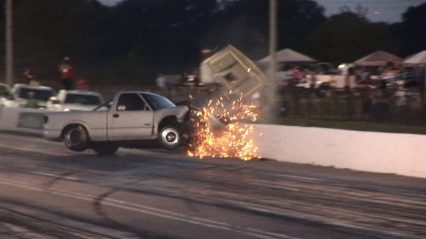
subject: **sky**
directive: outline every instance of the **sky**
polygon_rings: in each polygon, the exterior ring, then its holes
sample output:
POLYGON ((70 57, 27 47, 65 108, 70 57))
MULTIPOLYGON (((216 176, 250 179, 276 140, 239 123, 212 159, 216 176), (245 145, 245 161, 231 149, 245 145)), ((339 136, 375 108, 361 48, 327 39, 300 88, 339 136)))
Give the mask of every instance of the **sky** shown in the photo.
POLYGON ((372 21, 377 22, 387 22, 391 23, 398 22, 402 21, 401 15, 410 7, 418 6, 426 2, 426 0, 314 0, 321 5, 325 7, 325 14, 329 16, 340 12, 342 7, 345 6, 349 7, 352 11, 356 11, 357 6, 361 6, 367 9, 367 18, 372 21))
MULTIPOLYGON (((375 22, 387 22, 392 23, 401 21, 401 15, 406 11, 408 7, 413 6, 418 6, 421 4, 426 2, 426 0, 313 0, 325 7, 325 14, 328 16, 341 12, 339 11, 345 6, 349 7, 352 11, 356 11, 357 6, 361 6, 369 11, 367 13, 367 18, 375 22)), ((98 0, 106 5, 113 5, 123 0, 98 0)))

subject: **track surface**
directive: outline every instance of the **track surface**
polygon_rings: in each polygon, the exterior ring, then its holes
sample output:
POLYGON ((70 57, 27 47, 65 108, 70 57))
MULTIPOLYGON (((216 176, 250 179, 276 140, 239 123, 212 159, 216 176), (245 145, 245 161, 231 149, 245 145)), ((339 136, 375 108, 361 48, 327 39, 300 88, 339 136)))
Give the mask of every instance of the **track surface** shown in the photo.
POLYGON ((426 180, 392 175, 366 173, 265 160, 246 162, 235 160, 207 159, 187 158, 183 152, 169 152, 148 144, 141 149, 120 149, 116 156, 99 157, 90 152, 76 153, 66 150, 62 144, 46 141, 38 137, 0 132, 0 238, 62 238, 255 238, 278 239, 317 238, 426 238, 426 180))

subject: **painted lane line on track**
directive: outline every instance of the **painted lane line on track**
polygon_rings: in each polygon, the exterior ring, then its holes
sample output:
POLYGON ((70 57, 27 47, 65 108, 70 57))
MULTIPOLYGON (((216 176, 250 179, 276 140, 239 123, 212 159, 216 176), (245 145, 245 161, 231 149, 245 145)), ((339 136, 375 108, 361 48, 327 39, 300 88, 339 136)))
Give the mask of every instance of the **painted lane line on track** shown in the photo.
MULTIPOLYGON (((137 212, 171 220, 179 221, 211 228, 224 230, 264 239, 300 239, 300 238, 278 233, 270 232, 257 229, 238 226, 227 223, 196 217, 190 216, 183 214, 147 206, 137 204, 110 198, 104 198, 101 203, 101 205, 124 209, 130 211, 137 212)), ((53 189, 55 190, 48 190, 50 193, 61 196, 92 202, 98 199, 98 197, 86 194, 76 193, 63 190, 53 189)), ((46 192, 46 190, 35 187, 29 184, 8 180, 0 179, 0 184, 16 187, 38 192, 46 192)))
POLYGON ((38 171, 28 171, 31 173, 37 175, 44 176, 48 177, 57 178, 63 179, 71 181, 79 181, 80 179, 76 177, 70 176, 64 176, 59 174, 49 173, 38 171))

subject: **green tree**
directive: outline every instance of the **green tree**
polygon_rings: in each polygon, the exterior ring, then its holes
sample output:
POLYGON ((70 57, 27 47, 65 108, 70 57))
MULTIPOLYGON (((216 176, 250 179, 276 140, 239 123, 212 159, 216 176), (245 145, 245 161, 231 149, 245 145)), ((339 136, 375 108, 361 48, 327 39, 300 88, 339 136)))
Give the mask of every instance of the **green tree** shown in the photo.
POLYGON ((364 16, 348 11, 331 16, 328 20, 313 31, 309 38, 309 45, 310 51, 319 59, 337 64, 344 62, 351 62, 361 57, 374 51, 382 50, 395 52, 396 46, 390 34, 388 24, 382 23, 370 23, 364 16))
POLYGON ((164 72, 172 68, 177 71, 198 63, 200 54, 198 40, 200 33, 204 31, 211 16, 217 5, 216 0, 201 0, 197 1, 189 0, 126 0, 114 7, 105 7, 95 0, 15 0, 14 13, 15 17, 15 46, 16 68, 31 67, 44 78, 52 79, 56 77, 56 65, 63 56, 68 55, 77 65, 77 70, 87 76, 87 72, 99 78, 97 71, 113 72, 119 74, 110 77, 120 79, 124 76, 134 78, 123 80, 146 79, 142 76, 148 73, 151 78, 155 75, 154 71, 164 72), (109 67, 119 69, 110 71, 109 67))
MULTIPOLYGON (((225 1, 223 9, 215 14, 213 28, 205 33, 204 39, 206 43, 213 46, 222 47, 230 43, 244 51, 250 53, 247 55, 258 57, 262 57, 267 54, 269 34, 269 1, 265 0, 238 0, 234 1, 225 1)), ((314 1, 310 0, 277 0, 278 8, 278 48, 293 48, 299 50, 306 50, 306 41, 310 31, 326 20, 323 8, 314 1)))
POLYGON ((97 1, 91 0, 34 0, 30 1, 15 1, 14 10, 14 45, 16 69, 21 69, 25 67, 30 67, 36 70, 37 74, 43 78, 52 80, 57 77, 56 72, 56 67, 59 61, 65 56, 71 56, 72 59, 79 62, 84 60, 87 54, 87 44, 82 44, 93 29, 92 25, 93 17, 97 17, 98 13, 103 7, 97 1))
POLYGON ((400 45, 401 54, 404 56, 410 55, 426 49, 426 28, 424 25, 426 21, 426 2, 416 7, 412 7, 408 8, 406 12, 402 15, 403 21, 400 23, 392 25, 393 34, 398 37, 400 45))
POLYGON ((128 0, 123 2, 113 9, 110 22, 111 30, 117 33, 113 38, 112 44, 123 46, 120 50, 126 52, 131 51, 139 55, 143 61, 155 64, 165 64, 178 63, 186 64, 193 63, 198 59, 199 53, 199 49, 197 41, 200 34, 205 28, 210 16, 217 6, 216 0, 147 0, 143 1, 135 0, 128 0))

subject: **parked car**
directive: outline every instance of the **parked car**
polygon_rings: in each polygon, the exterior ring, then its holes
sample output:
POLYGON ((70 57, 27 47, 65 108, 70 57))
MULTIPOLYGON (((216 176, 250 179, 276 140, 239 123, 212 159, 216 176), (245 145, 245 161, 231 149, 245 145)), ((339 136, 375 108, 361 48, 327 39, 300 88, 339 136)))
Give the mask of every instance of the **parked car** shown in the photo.
POLYGON ((179 146, 183 140, 185 122, 188 122, 189 110, 187 106, 177 106, 169 100, 161 95, 140 91, 124 91, 116 94, 113 100, 99 106, 92 111, 56 112, 46 112, 45 116, 44 131, 44 137, 49 140, 58 140, 63 141, 66 147, 74 151, 83 151, 87 149, 92 149, 100 155, 105 155, 114 154, 120 146, 130 143, 134 144, 146 140, 158 140, 163 147, 169 149, 173 149, 179 146))
POLYGON ((425 80, 424 73, 420 72, 403 72, 385 80, 388 86, 404 86, 408 87, 413 86, 423 86, 425 80))
POLYGON ((8 85, 1 83, 0 84, 0 97, 3 98, 7 98, 10 94, 10 89, 8 85))
POLYGON ((18 83, 14 85, 10 91, 10 94, 2 102, 3 106, 14 107, 20 107, 41 108, 46 108, 46 104, 50 97, 54 95, 55 91, 51 87, 45 86, 36 86, 18 83))
POLYGON ((47 103, 47 109, 54 111, 88 111, 92 110, 96 107, 104 103, 103 97, 100 93, 92 91, 80 90, 60 90, 56 96, 52 96, 47 103))

